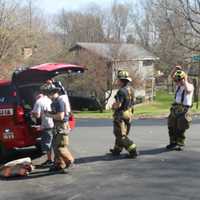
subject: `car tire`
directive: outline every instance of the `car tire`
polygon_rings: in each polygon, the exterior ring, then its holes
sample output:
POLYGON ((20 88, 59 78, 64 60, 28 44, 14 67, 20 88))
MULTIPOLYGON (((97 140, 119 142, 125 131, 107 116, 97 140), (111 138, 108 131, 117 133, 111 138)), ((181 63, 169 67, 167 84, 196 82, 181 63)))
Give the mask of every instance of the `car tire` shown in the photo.
POLYGON ((40 142, 38 141, 35 145, 36 148, 39 154, 42 154, 42 147, 40 142))
POLYGON ((7 151, 5 147, 1 142, 0 144, 0 160, 4 159, 6 157, 7 153, 7 151))

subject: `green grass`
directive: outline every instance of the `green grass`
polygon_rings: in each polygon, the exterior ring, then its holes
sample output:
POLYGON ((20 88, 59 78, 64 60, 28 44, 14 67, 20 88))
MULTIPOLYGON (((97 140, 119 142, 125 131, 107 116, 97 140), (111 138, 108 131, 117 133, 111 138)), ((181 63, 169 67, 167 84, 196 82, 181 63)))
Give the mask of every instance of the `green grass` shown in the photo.
POLYGON ((194 113, 200 113, 200 102, 199 103, 199 108, 197 110, 196 107, 196 103, 193 104, 192 111, 194 113))
POLYGON ((144 104, 138 105, 135 106, 135 115, 138 116, 150 116, 161 115, 165 115, 169 112, 169 108, 173 100, 173 95, 168 94, 166 91, 158 91, 156 94, 156 96, 153 102, 148 102, 144 104))
MULTIPOLYGON (((149 102, 141 104, 136 105, 135 107, 135 111, 134 115, 136 118, 139 117, 148 117, 163 116, 167 116, 169 112, 169 109, 173 101, 174 95, 175 94, 170 94, 166 91, 157 91, 156 94, 156 96, 153 102, 149 102)), ((80 118, 112 118, 112 111, 105 111, 102 113, 101 113, 97 111, 81 111, 83 112, 79 112, 75 113, 75 117, 80 118)), ((198 111, 196 108, 196 104, 193 105, 192 112, 195 113, 199 113, 200 111, 200 101, 199 103, 199 107, 198 111)))
POLYGON ((76 118, 112 118, 112 111, 105 111, 102 113, 101 113, 98 111, 83 111, 79 112, 76 112, 74 113, 76 118))

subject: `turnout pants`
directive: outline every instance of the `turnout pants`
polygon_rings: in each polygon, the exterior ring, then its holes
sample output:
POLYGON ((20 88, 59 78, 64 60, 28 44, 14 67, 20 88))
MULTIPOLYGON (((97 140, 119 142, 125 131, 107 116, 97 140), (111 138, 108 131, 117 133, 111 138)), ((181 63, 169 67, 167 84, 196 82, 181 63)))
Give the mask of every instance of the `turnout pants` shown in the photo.
POLYGON ((64 127, 56 127, 55 129, 55 133, 53 141, 53 145, 55 158, 54 157, 55 163, 58 167, 63 168, 68 167, 70 163, 74 161, 74 159, 71 153, 68 148, 69 142, 68 129, 64 127))
POLYGON ((130 116, 126 115, 125 117, 120 113, 115 113, 113 117, 114 117, 113 124, 113 130, 115 137, 115 141, 114 150, 117 152, 121 152, 123 149, 124 148, 129 152, 133 150, 136 150, 136 146, 132 140, 128 137, 130 131, 131 125, 131 120, 132 114, 128 115, 130 116))
POLYGON ((185 143, 185 139, 186 139, 185 135, 185 131, 188 129, 189 129, 191 121, 192 121, 191 113, 189 107, 181 105, 182 104, 173 104, 170 110, 170 114, 168 117, 168 129, 170 144, 177 144, 183 146, 185 143))

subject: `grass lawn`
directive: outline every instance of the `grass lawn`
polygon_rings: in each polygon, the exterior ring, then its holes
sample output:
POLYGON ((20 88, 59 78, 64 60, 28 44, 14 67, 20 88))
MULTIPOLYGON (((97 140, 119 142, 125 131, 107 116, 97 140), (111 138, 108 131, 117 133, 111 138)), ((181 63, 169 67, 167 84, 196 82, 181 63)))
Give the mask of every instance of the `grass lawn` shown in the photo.
POLYGON ((169 112, 169 108, 173 100, 173 95, 168 94, 166 91, 158 91, 156 94, 156 96, 153 102, 149 102, 144 104, 140 104, 135 106, 135 115, 140 117, 141 116, 151 116, 167 114, 169 112))
MULTIPOLYGON (((170 106, 173 101, 174 95, 175 94, 168 94, 168 92, 166 91, 157 91, 156 96, 153 102, 143 103, 145 104, 139 104, 135 106, 135 111, 134 115, 136 118, 139 117, 147 117, 154 116, 152 117, 159 116, 166 116, 168 115, 170 106)), ((95 111, 82 111, 84 112, 79 112, 75 113, 75 117, 78 118, 112 118, 112 111, 105 111, 102 113, 95 111)), ((197 113, 200 112, 200 108, 197 111, 196 106, 196 104, 194 104, 192 109, 193 113, 197 113)), ((199 102, 199 107, 200 107, 200 103, 199 102)))

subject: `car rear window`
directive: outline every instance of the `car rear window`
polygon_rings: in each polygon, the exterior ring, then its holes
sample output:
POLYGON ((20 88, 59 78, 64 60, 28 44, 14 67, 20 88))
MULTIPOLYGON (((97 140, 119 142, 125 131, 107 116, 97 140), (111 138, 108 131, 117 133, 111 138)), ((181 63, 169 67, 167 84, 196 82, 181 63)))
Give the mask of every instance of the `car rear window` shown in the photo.
POLYGON ((33 83, 33 85, 22 87, 19 89, 19 94, 20 98, 22 101, 25 107, 29 107, 32 108, 35 103, 37 95, 39 94, 39 89, 41 85, 34 85, 33 83))
POLYGON ((12 85, 1 85, 0 88, 0 105, 11 105, 17 102, 16 92, 15 91, 12 85))

